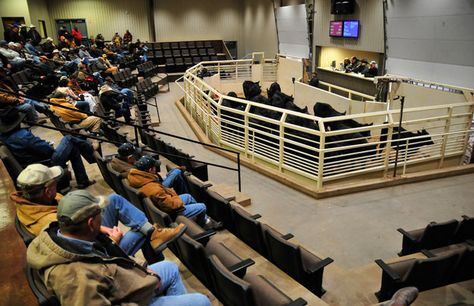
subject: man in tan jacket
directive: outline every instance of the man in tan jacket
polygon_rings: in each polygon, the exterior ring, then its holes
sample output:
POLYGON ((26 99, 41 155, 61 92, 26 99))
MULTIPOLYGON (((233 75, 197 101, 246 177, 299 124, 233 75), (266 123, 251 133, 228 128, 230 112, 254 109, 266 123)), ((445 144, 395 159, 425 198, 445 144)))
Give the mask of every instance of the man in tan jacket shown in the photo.
POLYGON ((94 133, 99 133, 102 121, 102 119, 98 117, 94 116, 89 116, 86 114, 80 112, 77 108, 67 101, 63 94, 59 93, 55 93, 56 98, 50 98, 51 106, 51 110, 61 117, 65 122, 78 123, 82 127, 87 130, 94 133))
POLYGON ((163 261, 147 266, 128 256, 109 239, 100 233, 101 223, 101 213, 104 207, 103 199, 92 196, 86 191, 74 191, 69 193, 60 200, 57 212, 58 222, 54 222, 30 243, 27 252, 27 262, 33 268, 38 270, 48 290, 57 296, 61 305, 174 305, 210 306, 210 300, 205 296, 198 293, 188 294, 182 282, 177 265, 173 262, 163 261))
MULTIPOLYGON (((102 212, 102 221, 101 232, 107 235, 117 243, 127 254, 132 256, 148 242, 155 252, 163 250, 166 246, 184 233, 186 227, 181 224, 174 228, 162 228, 156 224, 150 224, 144 214, 124 198, 116 194, 112 194, 106 197, 107 205, 102 212), (117 226, 119 221, 131 229, 124 234, 117 226)), ((20 191, 12 193, 10 197, 16 204, 17 216, 19 220, 31 234, 37 236, 43 228, 52 222, 57 220, 58 201, 62 199, 62 195, 56 192, 56 181, 62 174, 62 168, 58 166, 47 168, 49 167, 39 164, 32 164, 25 168, 19 175, 17 179, 17 184, 20 191)))
POLYGON ((134 168, 129 171, 128 178, 131 187, 136 188, 146 196, 150 198, 154 204, 161 210, 171 215, 182 214, 187 217, 195 217, 197 223, 207 229, 218 229, 222 228, 222 223, 214 221, 206 215, 206 205, 203 203, 197 203, 195 199, 188 193, 178 195, 173 188, 167 188, 161 183, 157 174, 155 160, 148 156, 143 156, 135 163, 134 168))

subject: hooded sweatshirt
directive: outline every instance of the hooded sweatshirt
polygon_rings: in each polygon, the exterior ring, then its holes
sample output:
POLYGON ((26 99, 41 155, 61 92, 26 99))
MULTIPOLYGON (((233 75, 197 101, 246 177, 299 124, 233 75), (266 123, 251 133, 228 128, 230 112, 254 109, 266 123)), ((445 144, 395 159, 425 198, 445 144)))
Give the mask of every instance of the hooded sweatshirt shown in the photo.
POLYGON ((32 241, 27 250, 27 261, 30 266, 40 272, 42 279, 48 290, 54 293, 59 299, 61 305, 124 305, 148 305, 159 283, 159 277, 148 272, 147 269, 125 255, 122 251, 118 250, 105 239, 100 241, 100 245, 106 249, 108 254, 115 254, 114 256, 100 255, 94 252, 85 253, 78 250, 57 235, 59 227, 57 222, 52 222, 50 226, 41 232, 39 236, 32 241))
POLYGON ((63 195, 57 193, 55 198, 51 204, 51 205, 40 204, 34 203, 30 201, 23 197, 21 192, 13 192, 10 196, 11 200, 16 203, 16 208, 17 216, 19 220, 26 228, 32 235, 38 236, 41 230, 48 225, 53 221, 57 221, 57 205, 63 195))
POLYGON ((154 204, 156 206, 161 210, 167 213, 175 213, 183 209, 183 202, 173 188, 165 188, 159 181, 159 177, 154 174, 136 169, 131 169, 128 175, 128 179, 130 186, 136 188, 146 196, 150 198, 154 204))

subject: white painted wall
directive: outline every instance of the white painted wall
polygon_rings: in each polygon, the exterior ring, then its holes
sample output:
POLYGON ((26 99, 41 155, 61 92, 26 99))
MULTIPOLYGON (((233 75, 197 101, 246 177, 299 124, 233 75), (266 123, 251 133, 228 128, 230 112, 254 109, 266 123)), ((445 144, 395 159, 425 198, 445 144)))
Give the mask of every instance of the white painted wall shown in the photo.
POLYGON ((308 36, 306 16, 306 8, 304 4, 300 5, 296 5, 279 7, 276 15, 278 31, 279 47, 279 53, 285 55, 293 56, 303 58, 309 58, 309 51, 308 36))
POLYGON ((457 0, 453 1, 437 0, 390 0, 386 11, 387 19, 387 63, 386 68, 388 73, 404 75, 425 80, 472 88, 474 88, 474 63, 473 59, 474 49, 474 0, 457 0))

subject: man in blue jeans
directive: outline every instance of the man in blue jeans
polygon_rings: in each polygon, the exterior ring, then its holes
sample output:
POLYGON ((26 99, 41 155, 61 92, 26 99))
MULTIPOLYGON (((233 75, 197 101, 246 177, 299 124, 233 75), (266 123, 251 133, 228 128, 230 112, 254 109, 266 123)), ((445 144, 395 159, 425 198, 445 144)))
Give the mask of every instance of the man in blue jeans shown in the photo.
MULTIPOLYGON (((143 154, 141 149, 136 147, 131 143, 123 143, 118 149, 118 155, 114 157, 111 161, 111 167, 116 171, 120 173, 122 177, 126 178, 128 176, 128 172, 132 169, 136 161, 141 158, 143 154)), ((187 184, 183 176, 186 169, 184 166, 179 166, 178 168, 172 169, 163 177, 158 173, 157 174, 158 178, 163 185, 168 188, 172 188, 179 194, 188 193, 188 189, 187 184)), ((159 160, 155 160, 155 165, 158 171, 159 171, 161 163, 159 160)))
POLYGON ((78 189, 83 189, 96 182, 93 180, 89 180, 81 156, 85 158, 90 163, 94 163, 95 159, 93 155, 94 150, 91 144, 86 140, 75 136, 69 135, 64 136, 58 145, 55 150, 52 144, 36 136, 29 130, 21 127, 20 123, 26 115, 22 113, 14 113, 8 118, 0 118, 0 141, 4 143, 12 153, 18 162, 24 167, 31 164, 50 160, 50 164, 65 167, 68 160, 71 164, 75 175, 78 189))
MULTIPOLYGON (((101 198, 106 205, 101 214, 102 225, 100 229, 101 233, 105 234, 114 241, 128 255, 132 256, 140 249, 147 246, 145 242, 149 243, 153 252, 159 252, 185 232, 186 227, 181 224, 174 228, 162 228, 156 224, 151 225, 143 212, 138 209, 123 197, 112 194, 101 198), (119 221, 130 229, 125 235, 117 226, 119 221)), ((57 166, 50 168, 40 164, 32 164, 23 170, 17 178, 17 184, 19 191, 13 193, 9 196, 16 204, 17 218, 32 235, 37 236, 50 222, 57 221, 57 204, 64 197, 56 192, 56 184, 62 173, 62 168, 57 166)), ((76 192, 76 198, 80 196, 86 198, 91 197, 89 193, 85 191, 76 192)), ((153 254, 146 254, 150 258, 154 259, 153 254)))
POLYGON ((192 306, 210 306, 210 300, 205 296, 198 293, 187 293, 180 276, 176 263, 164 261, 147 266, 130 257, 125 254, 100 233, 101 221, 101 212, 107 205, 104 199, 95 197, 84 191, 74 191, 62 198, 59 203, 57 213, 58 222, 54 222, 35 239, 30 244, 27 251, 27 260, 29 265, 40 272, 48 290, 56 295, 62 305, 125 304, 163 306, 169 305, 192 306))
POLYGON ((156 168, 156 161, 151 157, 147 156, 143 156, 135 163, 134 168, 130 170, 127 177, 130 184, 133 188, 136 188, 146 196, 150 198, 154 205, 159 209, 174 216, 178 214, 182 214, 187 217, 191 218, 195 218, 197 223, 207 229, 219 229, 223 226, 222 222, 214 222, 206 213, 206 205, 203 203, 198 203, 191 194, 177 194, 173 188, 166 187, 158 178, 156 168))

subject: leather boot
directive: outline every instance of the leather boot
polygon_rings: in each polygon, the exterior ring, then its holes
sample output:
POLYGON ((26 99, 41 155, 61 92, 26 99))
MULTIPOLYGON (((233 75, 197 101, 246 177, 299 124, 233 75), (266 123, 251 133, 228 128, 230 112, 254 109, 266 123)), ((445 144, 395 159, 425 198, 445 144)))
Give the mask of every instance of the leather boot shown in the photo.
POLYGON ((168 243, 175 241, 178 238, 186 231, 186 224, 180 224, 175 227, 169 228, 164 228, 157 224, 153 224, 154 229, 150 237, 150 244, 156 252, 161 251, 167 247, 168 243))

